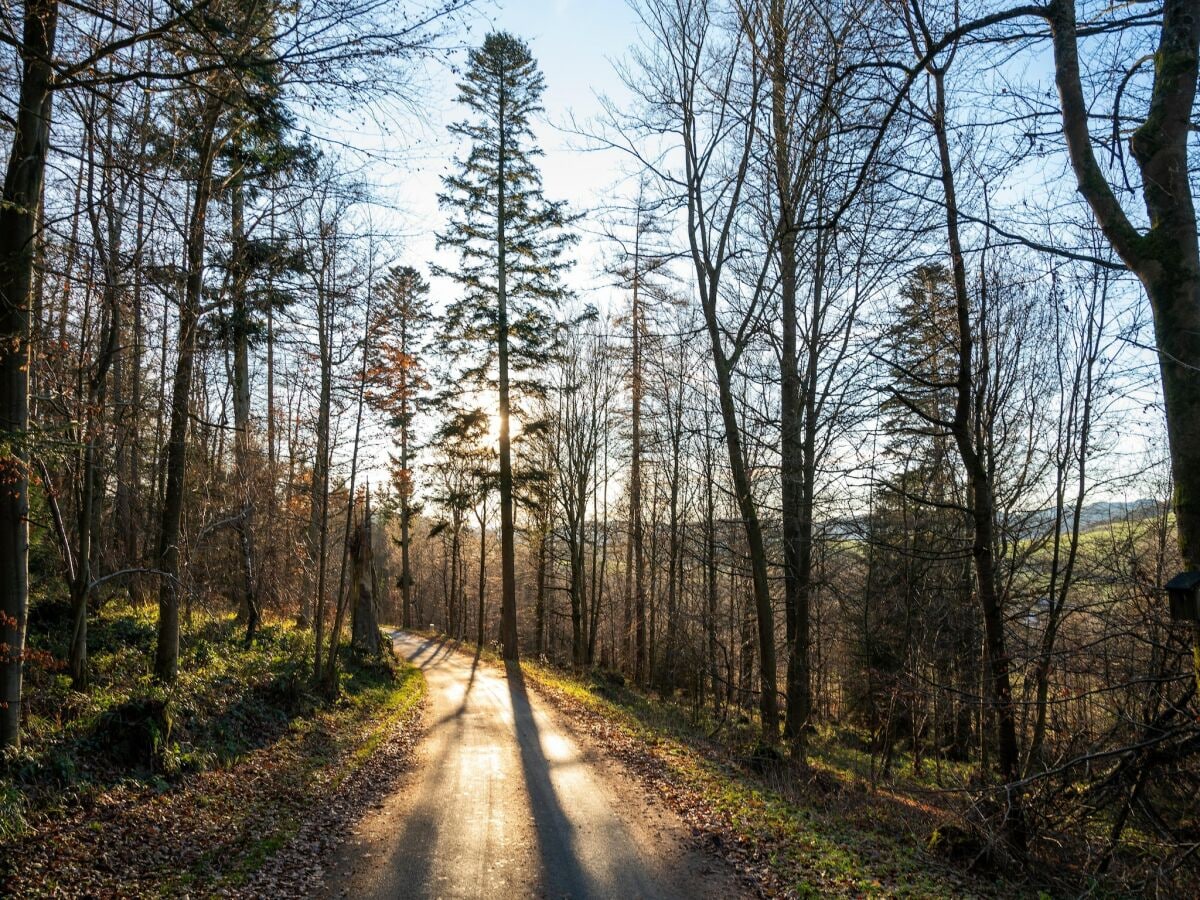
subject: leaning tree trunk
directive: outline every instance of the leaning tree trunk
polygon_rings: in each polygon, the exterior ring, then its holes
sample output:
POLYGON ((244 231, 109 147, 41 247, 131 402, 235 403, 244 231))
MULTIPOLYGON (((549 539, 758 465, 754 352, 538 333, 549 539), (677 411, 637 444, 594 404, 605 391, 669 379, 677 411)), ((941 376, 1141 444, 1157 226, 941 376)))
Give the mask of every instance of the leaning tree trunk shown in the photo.
MULTIPOLYGON (((1190 569, 1200 569, 1200 376, 1200 246, 1189 165, 1189 145, 1200 55, 1200 15, 1193 0, 1168 0, 1163 4, 1160 43, 1154 56, 1155 78, 1146 117, 1130 138, 1130 151, 1142 175, 1144 205, 1150 226, 1144 235, 1131 223, 1096 160, 1089 130, 1090 109, 1081 86, 1074 0, 1054 0, 1044 10, 1052 29, 1056 83, 1059 91, 1064 137, 1080 191, 1114 250, 1143 283, 1153 314, 1175 491, 1174 502, 1178 540, 1183 559, 1190 569)), ((1195 631, 1196 678, 1200 682, 1200 624, 1195 631)))
POLYGON ((778 700, 776 694, 776 663, 774 633, 774 615, 771 600, 765 544, 742 444, 732 387, 732 374, 720 346, 721 336, 715 316, 715 303, 710 307, 706 304, 706 314, 717 376, 719 400, 736 502, 742 519, 750 557, 755 619, 757 628, 760 680, 759 708, 762 734, 767 743, 775 743, 778 739, 778 700))

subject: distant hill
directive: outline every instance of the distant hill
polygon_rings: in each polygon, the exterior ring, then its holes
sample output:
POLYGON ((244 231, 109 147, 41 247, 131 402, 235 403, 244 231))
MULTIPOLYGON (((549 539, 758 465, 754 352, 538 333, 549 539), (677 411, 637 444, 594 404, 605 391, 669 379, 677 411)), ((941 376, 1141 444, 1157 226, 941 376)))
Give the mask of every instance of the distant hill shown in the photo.
MULTIPOLYGON (((1115 522, 1137 521, 1156 514, 1159 510, 1158 501, 1151 498, 1141 498, 1131 501, 1097 501, 1084 505, 1081 511, 1081 530, 1086 531, 1115 522)), ((833 539, 853 541, 861 539, 867 531, 867 518, 860 516, 829 520, 820 525, 825 536, 833 539)), ((1051 507, 1030 513, 1024 525, 1023 536, 1029 538, 1037 534, 1043 534, 1052 527, 1055 513, 1051 507)), ((1068 518, 1064 526, 1070 522, 1068 509, 1068 518)))
MULTIPOLYGON (((1159 508, 1156 500, 1149 498, 1142 498, 1132 501, 1098 501, 1087 504, 1081 509, 1081 529, 1085 531, 1117 521, 1136 521, 1157 514, 1159 508)), ((1037 512, 1029 519, 1029 527, 1034 530, 1048 529, 1052 526, 1054 518, 1054 509, 1048 508, 1037 512)), ((1068 509, 1067 525, 1070 522, 1068 509)))

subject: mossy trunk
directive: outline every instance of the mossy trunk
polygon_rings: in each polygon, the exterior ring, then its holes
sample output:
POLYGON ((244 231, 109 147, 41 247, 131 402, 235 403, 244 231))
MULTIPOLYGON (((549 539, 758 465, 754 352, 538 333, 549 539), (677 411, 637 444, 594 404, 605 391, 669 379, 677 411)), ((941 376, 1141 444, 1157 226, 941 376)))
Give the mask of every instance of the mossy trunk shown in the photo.
POLYGON ((382 651, 377 598, 375 569, 369 510, 352 537, 350 550, 353 581, 351 587, 352 646, 357 652, 370 657, 379 656, 382 651))
POLYGON ((52 0, 29 0, 25 5, 21 48, 22 70, 14 131, 0 205, 0 479, 5 487, 0 493, 0 649, 0 747, 19 746, 24 638, 28 603, 28 448, 30 321, 30 299, 36 242, 35 227, 49 143, 52 71, 50 62, 55 46, 58 4, 52 0))

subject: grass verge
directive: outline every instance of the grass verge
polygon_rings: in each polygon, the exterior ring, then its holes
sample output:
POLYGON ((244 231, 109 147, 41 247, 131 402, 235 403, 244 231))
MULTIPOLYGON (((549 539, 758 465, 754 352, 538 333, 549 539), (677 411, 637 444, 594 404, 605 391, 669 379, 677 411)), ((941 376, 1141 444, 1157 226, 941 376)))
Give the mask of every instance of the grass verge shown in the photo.
POLYGON ((87 693, 72 691, 50 664, 31 679, 28 736, 23 750, 5 759, 0 773, 0 894, 22 896, 200 896, 236 889, 280 847, 292 840, 313 810, 329 804, 335 793, 395 731, 416 719, 425 683, 418 669, 392 661, 361 663, 345 654, 339 699, 329 704, 307 690, 307 636, 283 623, 267 625, 253 648, 242 646, 240 631, 230 618, 197 616, 184 635, 180 682, 165 690, 148 678, 154 621, 150 612, 117 606, 102 611, 93 630, 93 685, 87 693))
POLYGON ((876 789, 817 756, 807 770, 797 770, 762 755, 753 747, 734 748, 709 740, 705 731, 692 724, 684 711, 601 677, 576 678, 544 665, 523 663, 528 682, 583 725, 683 816, 697 837, 770 896, 813 897, 891 897, 1038 896, 1037 892, 994 878, 966 874, 923 850, 923 842, 938 820, 939 810, 887 790, 876 789))

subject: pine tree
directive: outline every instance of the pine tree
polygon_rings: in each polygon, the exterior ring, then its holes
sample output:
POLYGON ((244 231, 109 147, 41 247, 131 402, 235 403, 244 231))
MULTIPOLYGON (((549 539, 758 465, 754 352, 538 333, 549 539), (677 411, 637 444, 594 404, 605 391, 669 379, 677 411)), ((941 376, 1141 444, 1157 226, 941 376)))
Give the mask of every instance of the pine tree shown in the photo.
POLYGON ((383 283, 373 329, 376 333, 373 343, 374 358, 369 375, 371 386, 368 398, 374 407, 384 413, 395 432, 398 453, 391 456, 393 476, 399 496, 401 564, 400 585, 402 599, 402 627, 412 626, 411 602, 410 529, 412 510, 412 463, 417 447, 413 425, 429 387, 427 368, 422 352, 433 317, 428 297, 429 284, 419 271, 409 266, 395 266, 388 274, 383 283))
POLYGON ((566 295, 558 277, 567 265, 562 255, 574 238, 563 229, 570 222, 561 203, 548 202, 543 195, 531 122, 540 111, 545 82, 526 44, 509 33, 489 33, 481 47, 471 52, 458 99, 471 113, 468 119, 450 126, 451 134, 470 143, 466 158, 458 160, 458 173, 447 176, 439 200, 452 213, 446 232, 438 237, 439 246, 459 251, 459 264, 453 269, 435 268, 435 273, 453 280, 461 289, 460 297, 447 308, 444 321, 448 349, 458 368, 456 383, 465 388, 498 394, 499 438, 499 476, 502 580, 501 639, 505 660, 517 660, 517 648, 513 476, 510 416, 520 413, 520 399, 541 392, 533 376, 548 360, 553 343, 554 321, 552 310, 566 295))

